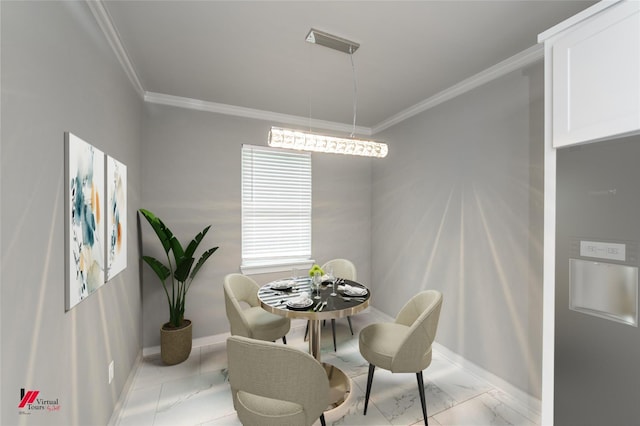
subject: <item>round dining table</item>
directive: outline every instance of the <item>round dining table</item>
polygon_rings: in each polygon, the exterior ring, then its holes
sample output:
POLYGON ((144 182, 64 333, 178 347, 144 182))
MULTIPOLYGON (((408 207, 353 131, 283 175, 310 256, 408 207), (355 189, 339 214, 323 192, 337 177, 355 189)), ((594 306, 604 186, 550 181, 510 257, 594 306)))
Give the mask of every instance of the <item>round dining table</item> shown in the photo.
POLYGON ((355 315, 369 306, 370 292, 365 286, 357 282, 338 278, 336 286, 336 295, 332 296, 333 289, 330 283, 324 282, 317 291, 312 290, 310 278, 299 278, 273 281, 262 286, 258 292, 258 297, 262 307, 269 312, 289 318, 300 319, 305 319, 309 321, 309 353, 325 367, 330 383, 330 409, 337 407, 345 401, 350 392, 350 381, 345 373, 337 367, 321 361, 320 341, 321 337, 321 321, 355 315), (307 293, 312 302, 309 306, 302 307, 293 304, 303 292, 307 293))

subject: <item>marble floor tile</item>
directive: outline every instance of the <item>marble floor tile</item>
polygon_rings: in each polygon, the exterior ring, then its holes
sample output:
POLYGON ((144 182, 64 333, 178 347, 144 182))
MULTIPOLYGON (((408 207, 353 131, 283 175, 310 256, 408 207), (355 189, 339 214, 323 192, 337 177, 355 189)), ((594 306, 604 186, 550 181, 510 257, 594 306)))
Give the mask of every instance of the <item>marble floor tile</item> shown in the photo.
POLYGON ((183 424, 200 424, 213 419, 234 413, 232 399, 227 380, 226 370, 215 371, 196 376, 191 376, 181 379, 177 379, 163 384, 158 404, 154 425, 165 425, 169 426, 183 424))
POLYGON ((163 364, 159 354, 147 357, 137 371, 134 384, 134 389, 139 389, 160 384, 173 379, 196 375, 200 374, 200 348, 193 348, 191 355, 187 360, 180 364, 169 366, 163 364))
POLYGON ((234 411, 232 414, 217 418, 206 422, 201 424, 200 426, 242 426, 242 424, 238 418, 234 411))
POLYGON ((200 349, 200 374, 221 370, 227 368, 227 359, 226 346, 223 342, 219 344, 203 347, 200 349))
MULTIPOLYGON (((412 425, 422 420, 423 416, 419 396, 416 375, 408 373, 404 374, 393 374, 388 371, 377 368, 375 372, 371 392, 369 405, 374 404, 392 425, 412 425)), ((455 405, 456 401, 432 383, 425 381, 425 397, 427 404, 427 412, 429 416, 448 409, 455 405)), ((358 387, 366 391, 367 375, 362 375, 352 379, 358 387)))
POLYGON ((528 406, 517 400, 510 395, 498 389, 491 389, 488 393, 492 396, 505 404, 521 414, 528 419, 534 424, 541 424, 540 407, 532 407, 528 406))
POLYGON ((121 414, 119 425, 124 426, 152 425, 154 422, 161 390, 161 385, 158 385, 139 389, 134 392, 131 392, 121 414))
MULTIPOLYGON (((163 366, 159 355, 146 357, 136 371, 133 383, 115 423, 119 426, 237 426, 241 424, 234 410, 227 378, 227 363, 226 344, 220 343, 214 345, 194 348, 188 360, 175 366, 163 366)), ((327 425, 424 425, 415 374, 395 374, 376 368, 367 415, 363 414, 368 365, 358 351, 358 332, 368 324, 391 320, 387 316, 370 308, 352 317, 354 335, 350 334, 347 319, 339 319, 336 323, 337 351, 334 352, 330 321, 322 328, 321 359, 342 369, 352 380, 350 397, 341 406, 325 413, 327 425)), ((446 358, 434 353, 432 363, 423 373, 430 426, 443 426, 532 425, 539 424, 539 419, 510 396, 452 363, 446 358)), ((310 348, 304 339, 305 321, 293 321, 291 330, 287 337, 288 345, 306 352, 310 348)), ((313 426, 321 425, 318 420, 313 426)))
MULTIPOLYGON (((339 407, 325 413, 325 418, 327 425, 351 425, 355 426, 360 425, 391 425, 391 423, 387 420, 376 406, 370 402, 366 416, 363 414, 365 394, 363 390, 358 386, 352 383, 351 393, 345 402, 339 407)), ((320 426, 319 421, 313 426, 320 426)))
POLYGON ((476 397, 441 413, 434 415, 435 419, 443 426, 453 425, 457 426, 474 425, 484 425, 488 426, 503 425, 533 426, 534 424, 528 419, 513 409, 494 397, 489 393, 484 393, 476 397))
POLYGON ((423 371, 424 381, 432 383, 445 393, 450 396, 458 403, 465 401, 473 397, 493 389, 487 382, 470 374, 448 360, 434 353, 431 365, 423 371))

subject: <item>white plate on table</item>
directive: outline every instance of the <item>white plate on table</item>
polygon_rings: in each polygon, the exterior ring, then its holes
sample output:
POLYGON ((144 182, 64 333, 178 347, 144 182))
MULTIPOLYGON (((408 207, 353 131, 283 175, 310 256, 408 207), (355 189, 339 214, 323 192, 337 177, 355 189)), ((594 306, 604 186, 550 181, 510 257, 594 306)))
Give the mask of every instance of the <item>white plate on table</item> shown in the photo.
POLYGON ((311 299, 307 299, 302 301, 300 300, 293 299, 286 302, 286 306, 289 308, 294 309, 305 309, 313 305, 313 300, 311 299))

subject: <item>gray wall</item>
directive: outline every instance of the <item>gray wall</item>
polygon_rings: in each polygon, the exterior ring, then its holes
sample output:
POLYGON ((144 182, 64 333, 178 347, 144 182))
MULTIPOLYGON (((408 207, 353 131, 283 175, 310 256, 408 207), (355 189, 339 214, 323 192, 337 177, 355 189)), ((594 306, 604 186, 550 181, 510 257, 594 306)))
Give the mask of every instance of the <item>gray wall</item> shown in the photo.
MULTIPOLYGON (((185 316, 194 322, 194 338, 209 336, 229 331, 223 299, 222 283, 226 274, 239 271, 241 260, 241 144, 265 145, 268 131, 273 123, 147 103, 145 110, 142 169, 142 206, 159 215, 183 243, 211 223, 212 227, 201 248, 220 247, 201 271, 189 292, 185 316)), ((313 255, 318 264, 335 257, 347 257, 355 262, 361 282, 370 283, 371 217, 371 159, 313 153, 313 255)), ((167 304, 161 285, 149 267, 143 267, 143 347, 159 346, 159 327, 168 320, 167 304)), ((145 222, 141 228, 144 254, 157 256, 161 254, 159 243, 150 227, 145 222)), ((284 272, 279 274, 265 274, 252 276, 261 284, 290 273, 284 272)))
POLYGON ((405 301, 420 290, 431 288, 443 291, 444 299, 436 341, 470 361, 535 397, 541 398, 542 276, 542 189, 543 139, 542 64, 537 64, 529 69, 511 73, 399 124, 376 136, 390 143, 390 153, 387 160, 375 163, 373 170, 373 208, 372 271, 374 306, 390 315, 395 315, 405 301))
MULTIPOLYGON (((640 416, 640 387, 640 370, 637 363, 640 358, 640 328, 569 310, 569 259, 574 258, 595 261, 599 259, 580 257, 579 249, 574 246, 580 240, 624 243, 627 248, 626 262, 602 260, 606 263, 639 266, 637 249, 640 238, 638 223, 640 216, 640 169, 637 164, 640 157, 640 136, 601 142, 582 146, 559 149, 557 155, 556 291, 555 308, 555 376, 554 423, 558 425, 572 424, 587 425, 636 425, 640 416)), ((598 282, 593 285, 607 286, 607 282, 598 282)))
POLYGON ((1 6, 1 113, 1 273, 1 425, 52 425, 98 425, 107 423, 141 348, 141 302, 135 208, 140 205, 140 146, 142 115, 142 102, 125 75, 84 2, 3 2, 1 6), (71 131, 128 166, 128 268, 70 311, 65 313, 64 192, 64 131, 71 131), (40 398, 58 399, 61 411, 18 415, 20 388, 40 391, 40 398), (115 361, 115 380, 108 385, 108 362, 115 361))

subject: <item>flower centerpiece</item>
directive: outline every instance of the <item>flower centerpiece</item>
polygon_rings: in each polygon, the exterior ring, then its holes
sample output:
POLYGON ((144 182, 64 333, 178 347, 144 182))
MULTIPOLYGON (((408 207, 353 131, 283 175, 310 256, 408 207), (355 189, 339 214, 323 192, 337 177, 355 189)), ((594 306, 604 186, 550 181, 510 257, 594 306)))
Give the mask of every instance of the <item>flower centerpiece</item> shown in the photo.
POLYGON ((319 272, 321 276, 324 275, 324 271, 321 269, 319 265, 316 264, 315 263, 309 271, 309 276, 312 277, 314 276, 316 272, 319 272))

